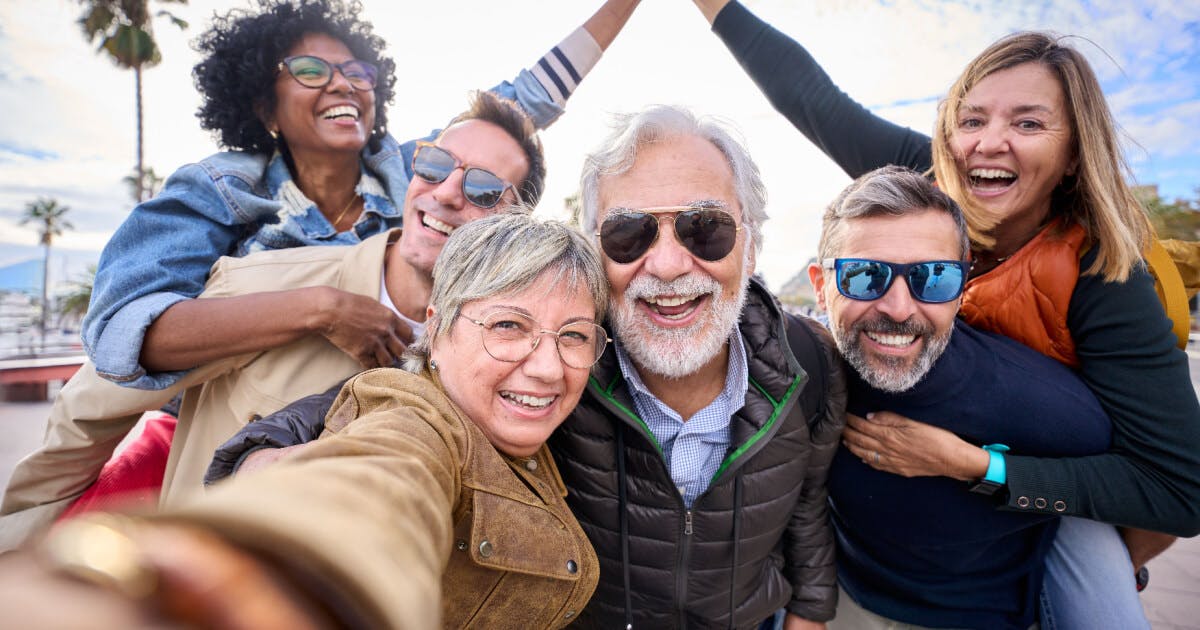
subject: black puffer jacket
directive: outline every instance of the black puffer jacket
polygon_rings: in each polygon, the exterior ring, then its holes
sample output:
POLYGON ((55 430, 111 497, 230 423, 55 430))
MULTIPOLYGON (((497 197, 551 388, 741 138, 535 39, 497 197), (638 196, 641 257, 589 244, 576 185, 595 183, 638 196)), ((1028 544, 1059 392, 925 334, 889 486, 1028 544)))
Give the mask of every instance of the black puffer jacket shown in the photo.
POLYGON ((815 321, 784 315, 768 291, 753 281, 740 326, 748 356, 750 380, 745 407, 732 417, 730 450, 709 489, 687 511, 654 438, 637 414, 613 353, 608 353, 597 366, 579 406, 549 441, 569 491, 568 503, 595 547, 601 563, 600 585, 577 625, 582 627, 687 628, 752 628, 782 607, 810 620, 830 620, 836 605, 834 542, 827 515, 825 478, 844 424, 845 384, 830 334, 815 321), (805 396, 806 388, 824 388, 824 397, 805 396), (816 411, 805 418, 804 406, 816 411))

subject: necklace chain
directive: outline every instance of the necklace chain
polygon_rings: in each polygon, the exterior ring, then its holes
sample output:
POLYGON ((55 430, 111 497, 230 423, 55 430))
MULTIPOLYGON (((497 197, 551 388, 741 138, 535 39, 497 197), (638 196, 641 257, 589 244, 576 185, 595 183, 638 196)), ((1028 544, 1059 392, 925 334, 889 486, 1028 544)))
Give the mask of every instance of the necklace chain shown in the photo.
POLYGON ((356 201, 360 196, 360 192, 355 191, 347 204, 338 215, 331 223, 331 224, 336 230, 338 225, 348 212, 354 205, 356 201))

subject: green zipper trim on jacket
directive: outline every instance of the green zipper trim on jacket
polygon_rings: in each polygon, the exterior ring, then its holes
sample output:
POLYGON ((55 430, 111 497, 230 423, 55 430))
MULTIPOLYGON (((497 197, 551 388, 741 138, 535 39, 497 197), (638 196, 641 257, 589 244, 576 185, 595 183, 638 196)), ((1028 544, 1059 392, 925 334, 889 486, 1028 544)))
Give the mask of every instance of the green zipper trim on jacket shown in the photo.
POLYGON ((660 455, 665 457, 662 448, 653 432, 643 420, 633 411, 629 409, 622 404, 612 395, 612 391, 621 380, 620 377, 615 378, 612 383, 608 388, 604 388, 594 376, 589 376, 589 380, 601 394, 607 400, 630 418, 637 422, 643 429, 645 434, 648 436, 660 455))
POLYGON ((753 446, 771 429, 781 413, 785 405, 806 375, 802 373, 797 375, 780 401, 776 403, 754 379, 750 377, 749 382, 765 395, 774 407, 774 411, 768 420, 759 431, 727 457, 710 480, 710 484, 715 482, 732 463, 753 446))
MULTIPOLYGON (((750 378, 749 381, 772 405, 774 408, 782 404, 777 401, 758 383, 752 378, 750 378)), ((786 399, 786 393, 785 396, 786 399)))

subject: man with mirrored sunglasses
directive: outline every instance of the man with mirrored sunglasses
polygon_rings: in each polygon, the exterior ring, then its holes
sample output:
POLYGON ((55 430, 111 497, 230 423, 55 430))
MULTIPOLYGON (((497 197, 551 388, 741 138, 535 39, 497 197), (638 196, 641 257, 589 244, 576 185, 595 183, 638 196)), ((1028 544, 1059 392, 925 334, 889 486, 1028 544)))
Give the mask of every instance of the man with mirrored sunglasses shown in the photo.
POLYGON ((1008 338, 975 330, 956 317, 967 273, 968 242, 965 222, 957 205, 920 174, 894 166, 865 174, 848 187, 826 210, 819 248, 820 264, 810 264, 808 272, 841 354, 853 369, 847 373, 849 424, 830 471, 829 492, 838 544, 838 578, 842 591, 833 628, 867 629, 893 627, 897 621, 914 627, 1029 628, 1038 622, 1046 554, 1056 533, 1057 516, 999 509, 1006 450, 1037 457, 1071 457, 1106 451, 1112 428, 1098 401, 1082 381, 1062 365, 1008 338), (975 445, 962 454, 965 474, 937 477, 913 475, 914 466, 898 457, 873 425, 891 422, 889 412, 917 418, 936 428, 932 439, 956 435, 975 445))
MULTIPOLYGON (((177 394, 184 394, 178 424, 165 459, 161 503, 175 505, 203 488, 202 480, 215 448, 254 418, 272 413, 289 401, 327 390, 362 369, 358 362, 321 336, 307 335, 270 349, 204 362, 167 387, 155 391, 122 387, 101 377, 89 362, 64 387, 51 410, 46 445, 18 464, 5 495, 5 515, 0 523, 0 549, 11 548, 65 511, 99 475, 100 480, 74 511, 113 500, 110 488, 121 486, 121 466, 144 467, 145 463, 116 460, 106 476, 101 471, 117 444, 136 425, 143 410, 159 408, 177 394)), ((489 215, 518 202, 512 191, 486 208, 470 203, 453 176, 438 186, 414 177, 404 207, 406 227, 367 239, 353 248, 296 248, 257 253, 241 258, 224 257, 215 265, 203 299, 232 299, 262 291, 338 289, 377 300, 392 310, 416 335, 421 330, 432 283, 432 266, 452 229, 466 222, 489 215)), ((432 145, 467 156, 478 168, 501 173, 540 194, 545 171, 543 152, 533 124, 516 104, 484 91, 473 96, 469 109, 455 117, 432 145)), ((379 357, 380 365, 391 361, 389 357, 379 357)))

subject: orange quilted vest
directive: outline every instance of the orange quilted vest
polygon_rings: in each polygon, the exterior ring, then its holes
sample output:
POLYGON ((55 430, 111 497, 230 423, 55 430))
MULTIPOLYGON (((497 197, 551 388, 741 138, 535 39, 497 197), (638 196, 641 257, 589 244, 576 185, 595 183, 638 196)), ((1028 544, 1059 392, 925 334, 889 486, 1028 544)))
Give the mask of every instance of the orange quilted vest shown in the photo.
POLYGON ((1064 229, 1062 222, 1054 222, 1044 228, 1028 243, 995 269, 969 280, 965 288, 960 314, 971 326, 1004 335, 1074 368, 1079 364, 1067 322, 1069 302, 1078 280, 1081 249, 1086 239, 1084 227, 1073 223, 1064 229))

